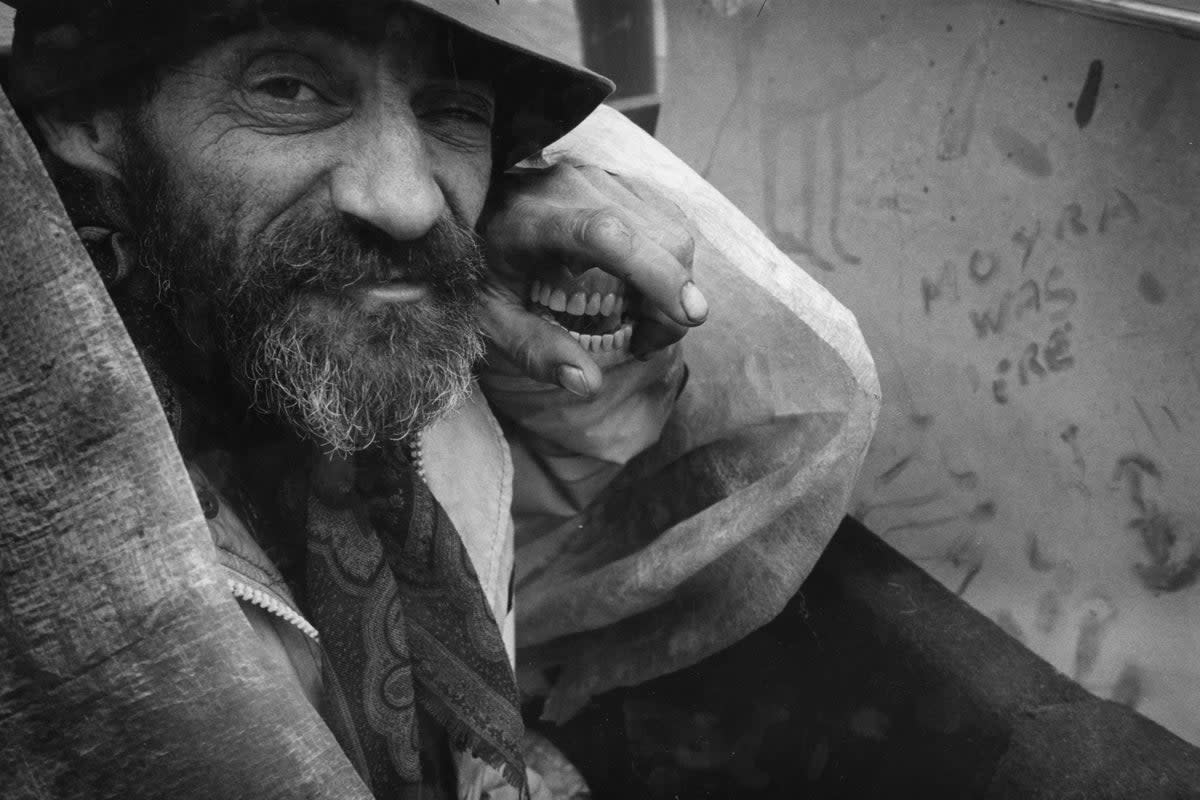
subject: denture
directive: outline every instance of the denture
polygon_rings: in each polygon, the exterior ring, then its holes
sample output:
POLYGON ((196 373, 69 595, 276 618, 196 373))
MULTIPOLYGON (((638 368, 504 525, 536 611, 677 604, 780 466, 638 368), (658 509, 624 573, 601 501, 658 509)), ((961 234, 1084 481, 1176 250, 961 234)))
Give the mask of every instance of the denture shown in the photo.
POLYGON ((629 313, 635 298, 622 280, 598 268, 590 268, 578 274, 569 267, 563 266, 532 281, 528 293, 530 308, 546 319, 562 327, 590 353, 601 357, 628 353, 635 323, 629 313))

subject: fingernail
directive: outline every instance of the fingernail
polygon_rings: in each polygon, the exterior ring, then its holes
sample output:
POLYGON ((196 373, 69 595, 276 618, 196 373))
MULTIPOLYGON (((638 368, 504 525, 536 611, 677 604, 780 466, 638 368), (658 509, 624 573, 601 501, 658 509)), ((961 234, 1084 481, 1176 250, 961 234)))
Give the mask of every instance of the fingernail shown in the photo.
POLYGON ((582 370, 577 367, 566 365, 558 367, 557 373, 558 383, 565 389, 575 395, 586 398, 591 396, 592 391, 582 370))
POLYGON ((709 307, 706 299, 703 294, 695 284, 690 281, 684 285, 681 294, 681 304, 689 320, 695 323, 703 322, 708 315, 709 307))

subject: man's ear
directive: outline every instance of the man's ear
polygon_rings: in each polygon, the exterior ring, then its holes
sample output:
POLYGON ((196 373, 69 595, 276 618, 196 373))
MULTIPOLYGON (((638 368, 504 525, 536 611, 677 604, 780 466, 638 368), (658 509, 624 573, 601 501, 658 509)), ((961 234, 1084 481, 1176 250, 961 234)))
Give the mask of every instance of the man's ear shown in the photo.
POLYGON ((122 139, 121 117, 117 111, 101 110, 78 116, 67 114, 62 108, 50 108, 38 113, 36 119, 39 128, 50 151, 64 162, 99 177, 106 177, 121 181, 120 158, 122 139))

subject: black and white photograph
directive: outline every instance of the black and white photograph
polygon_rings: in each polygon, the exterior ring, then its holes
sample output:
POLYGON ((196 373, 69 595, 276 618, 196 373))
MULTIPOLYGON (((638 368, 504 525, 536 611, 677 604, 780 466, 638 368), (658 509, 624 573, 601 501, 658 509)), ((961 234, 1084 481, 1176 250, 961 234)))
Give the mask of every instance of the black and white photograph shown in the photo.
POLYGON ((1200 800, 1200 0, 0 0, 0 800, 1200 800))

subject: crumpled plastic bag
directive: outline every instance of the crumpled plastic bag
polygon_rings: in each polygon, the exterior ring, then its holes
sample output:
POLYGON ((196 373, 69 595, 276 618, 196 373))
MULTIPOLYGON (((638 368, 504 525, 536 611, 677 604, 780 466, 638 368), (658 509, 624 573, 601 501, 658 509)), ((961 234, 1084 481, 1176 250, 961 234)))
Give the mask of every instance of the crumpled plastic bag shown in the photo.
MULTIPOLYGON (((843 516, 877 420, 880 396, 874 365, 852 314, 782 253, 744 215, 677 158, 617 112, 603 107, 566 139, 547 150, 545 158, 591 164, 618 175, 650 176, 665 200, 682 208, 699 238, 693 271, 711 306, 709 319, 680 343, 689 377, 657 444, 634 458, 580 514, 526 542, 518 531, 516 596, 518 660, 523 670, 561 666, 544 710, 546 718, 561 722, 576 713, 592 695, 617 686, 632 685, 690 665, 740 639, 775 616, 800 587, 843 516)), ((531 430, 565 451, 581 448, 579 420, 557 419, 554 403, 511 403, 494 391, 489 396, 510 425, 531 430)))

